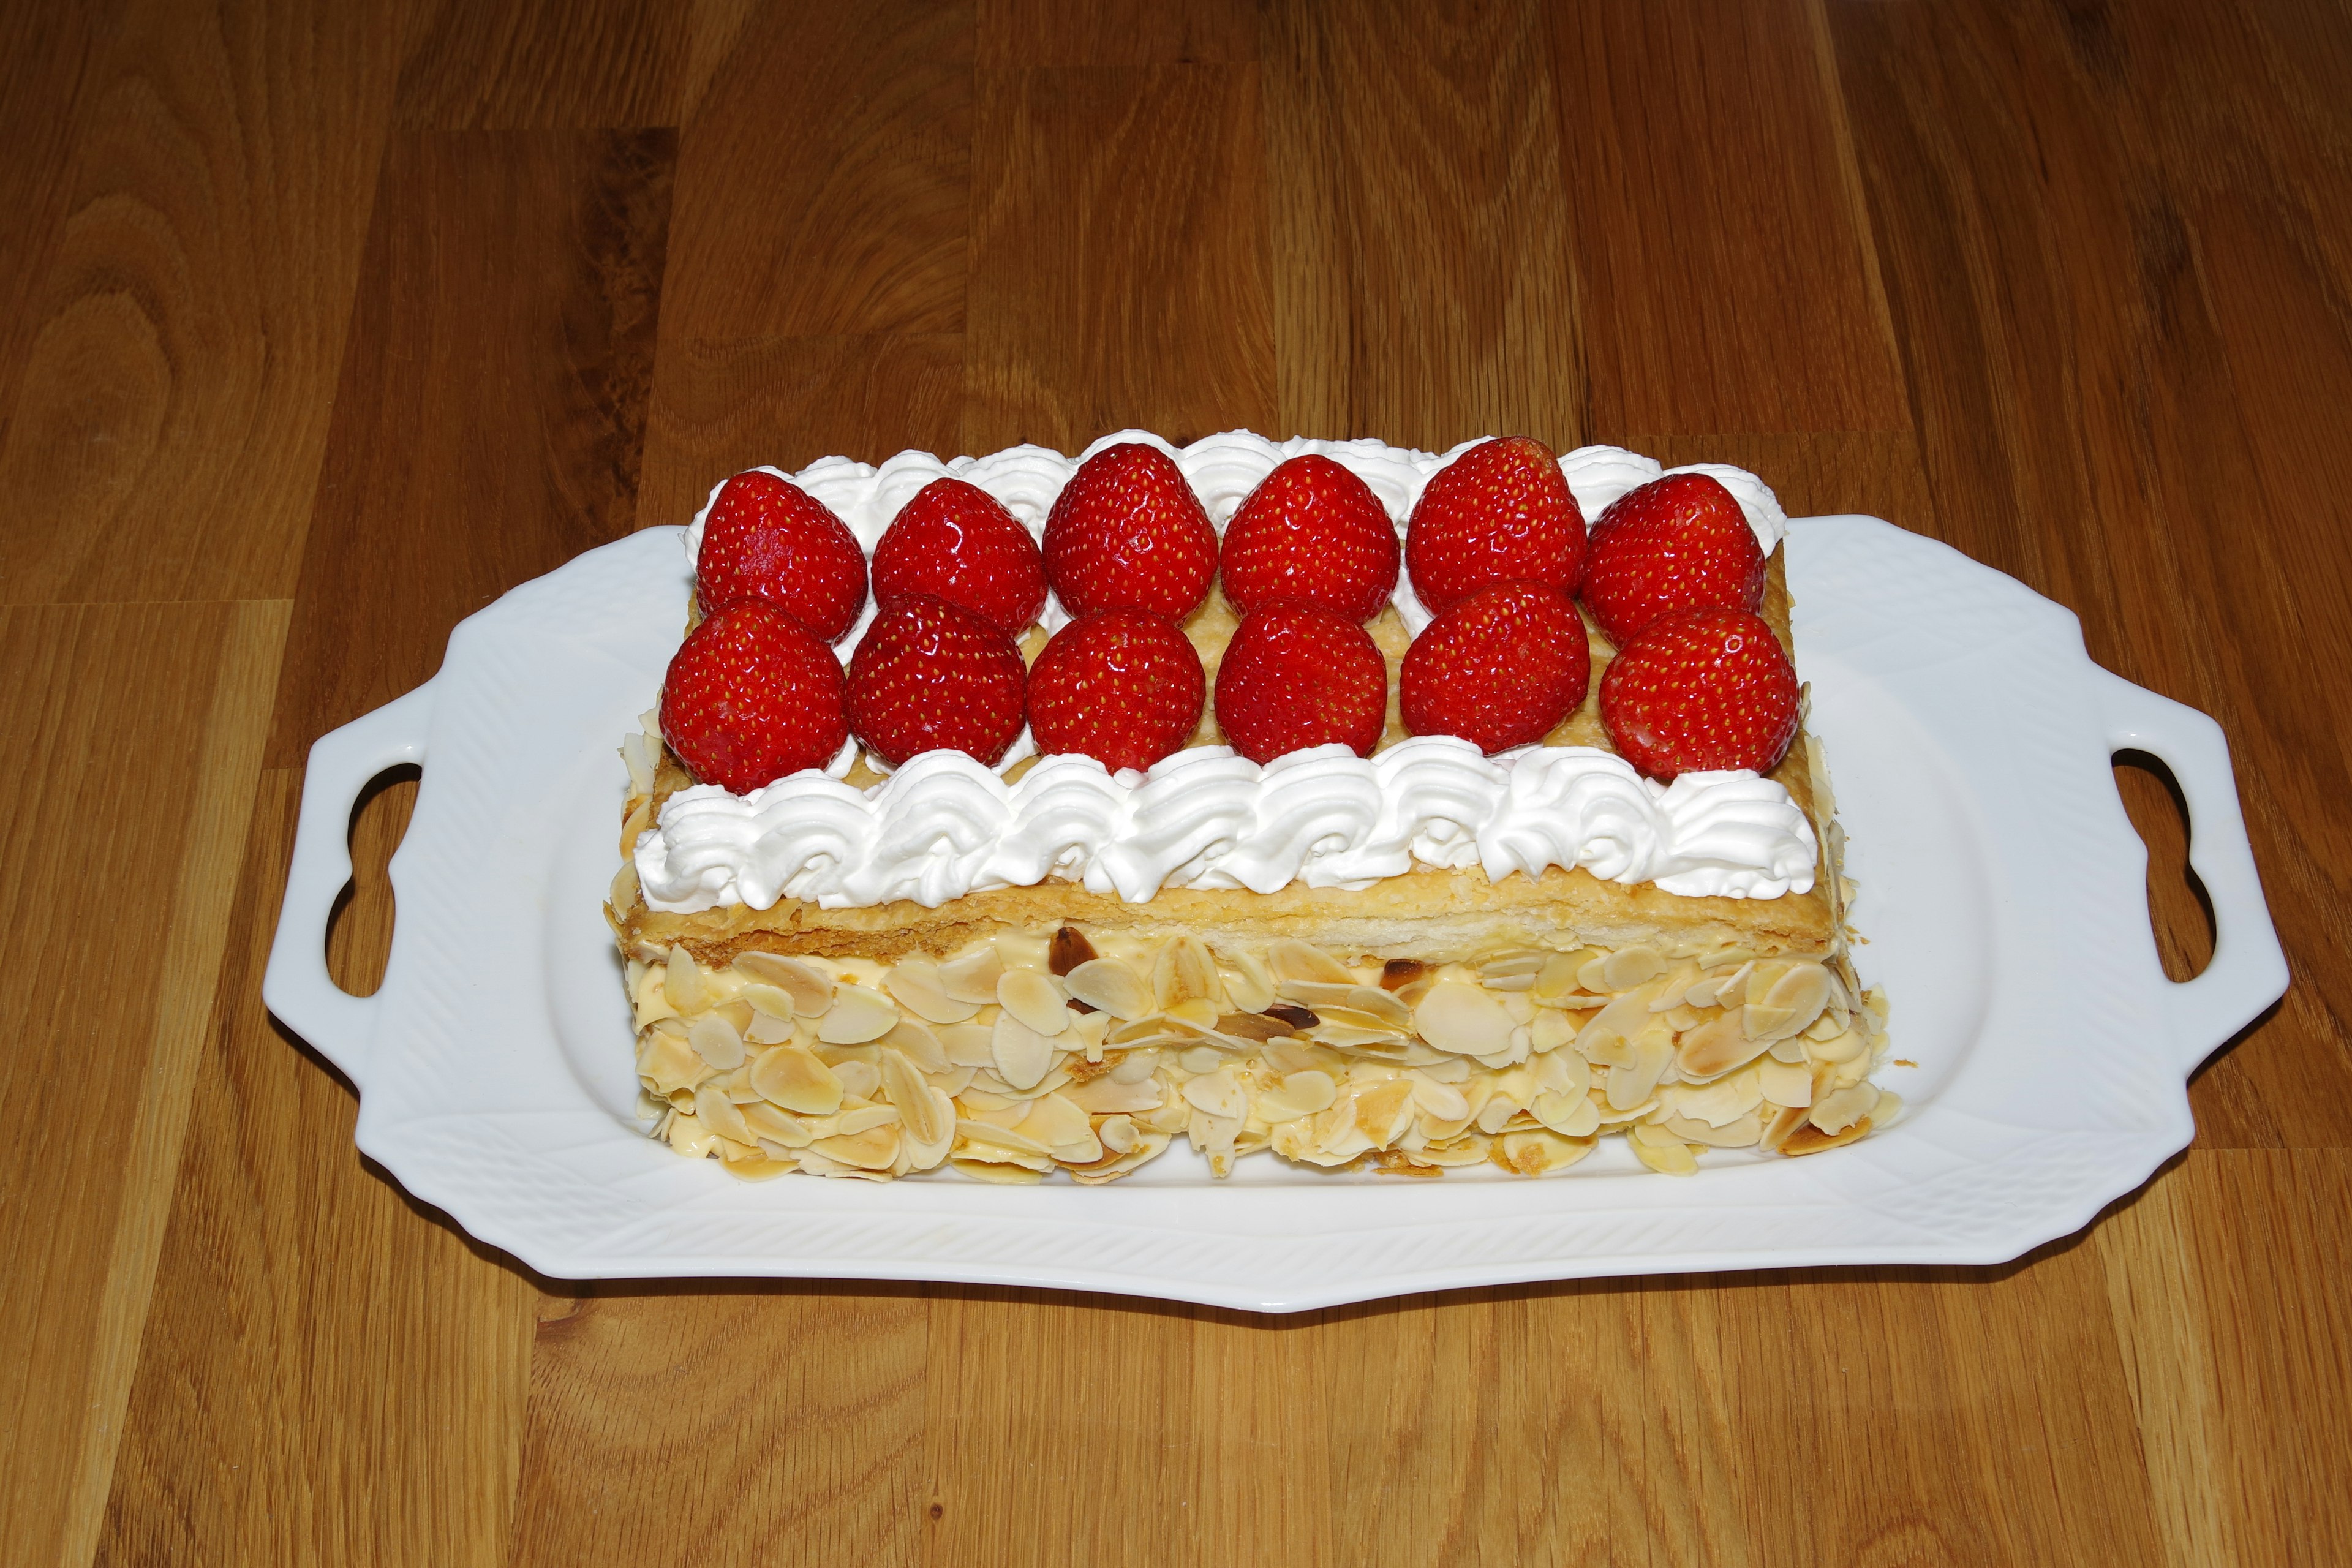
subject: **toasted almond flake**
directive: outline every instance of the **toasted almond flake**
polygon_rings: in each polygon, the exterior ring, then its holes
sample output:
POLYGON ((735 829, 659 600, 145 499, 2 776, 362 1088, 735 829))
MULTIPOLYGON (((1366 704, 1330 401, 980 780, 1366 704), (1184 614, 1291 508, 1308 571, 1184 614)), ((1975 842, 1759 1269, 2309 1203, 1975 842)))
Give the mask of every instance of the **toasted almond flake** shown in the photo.
POLYGON ((1698 1168, 1696 1157, 1688 1145, 1669 1136, 1662 1142, 1648 1142, 1638 1135, 1651 1129, 1636 1128, 1634 1136, 1629 1142, 1637 1158, 1651 1170, 1665 1174, 1682 1176, 1695 1175, 1698 1168))
POLYGON ((1565 1137, 1548 1130, 1538 1129, 1510 1132, 1495 1140, 1488 1151, 1493 1163, 1518 1175, 1539 1176, 1554 1173, 1578 1163, 1591 1152, 1597 1141, 1591 1138, 1565 1137))
POLYGON ((1635 1041, 1636 1058, 1633 1066, 1611 1068, 1608 1078, 1607 1098, 1612 1110, 1624 1111, 1649 1100, 1674 1053, 1671 1042, 1653 1037, 1635 1041))
POLYGON ((1583 965, 1578 975, 1580 984, 1586 992, 1621 994, 1646 984, 1664 973, 1665 961, 1654 947, 1645 944, 1638 944, 1605 953, 1583 965))
POLYGON ((608 902, 615 913, 625 915, 636 903, 639 891, 638 879, 633 862, 625 862, 608 887, 608 902))
POLYGON ((785 1110, 807 1115, 830 1115, 838 1110, 843 1097, 842 1084, 830 1067, 803 1047, 786 1045, 767 1049, 752 1065, 752 1082, 764 1098, 785 1110))
POLYGON ((1170 1009, 1179 1004, 1196 999, 1214 1002, 1222 1000, 1217 969, 1210 951, 1197 937, 1181 936, 1161 945, 1153 965, 1153 986, 1161 1009, 1170 1009))
POLYGON ((916 1018, 902 1016, 897 1025, 881 1038, 881 1045, 903 1053, 917 1069, 927 1074, 946 1072, 951 1065, 938 1034, 931 1027, 916 1018))
POLYGON ((1552 1131, 1564 1137, 1580 1139, 1592 1137, 1600 1126, 1599 1110, 1586 1092, 1547 1091, 1537 1095, 1528 1109, 1534 1117, 1552 1131))
POLYGON ((1040 1037, 1058 1036, 1066 1030, 1072 1018, 1062 986, 1053 978, 1035 970, 1018 969, 1008 971, 999 981, 996 999, 1005 1011, 1040 1037))
POLYGON ((701 972, 692 956, 682 945, 673 945, 667 956, 664 967, 664 990, 670 1005, 681 1016, 690 1016, 704 1009, 711 999, 704 984, 701 972))
POLYGON ((982 1005, 993 1002, 997 983, 1005 972, 1005 965, 994 943, 983 942, 942 963, 939 968, 939 984, 944 994, 956 1001, 982 1005))
POLYGON ((1407 958, 1394 958, 1385 961, 1378 984, 1381 988, 1392 993, 1401 991, 1432 972, 1432 966, 1423 961, 1407 958))
POLYGON ((1871 1114, 1879 1098, 1879 1090, 1865 1082, 1859 1082, 1849 1087, 1839 1089, 1821 1099, 1812 1106, 1808 1121, 1824 1134, 1836 1135, 1871 1114))
POLYGON ((1778 1145, 1778 1152, 1789 1157, 1801 1157, 1849 1144, 1865 1136, 1873 1130, 1874 1122, 1870 1117, 1865 1116, 1835 1134, 1825 1133, 1809 1123, 1801 1123, 1790 1131, 1783 1142, 1778 1145))
POLYGON ((1556 1006, 1584 994, 1578 977, 1581 967, 1595 956, 1589 949, 1576 953, 1551 953, 1547 955, 1529 990, 1530 996, 1538 1003, 1549 1006, 1556 1006))
POLYGON ((667 1139, 673 1150, 690 1158, 704 1158, 715 1152, 719 1134, 706 1128, 692 1115, 680 1113, 671 1117, 667 1131, 667 1139))
POLYGON ((1709 1080, 1743 1067, 1766 1051, 1766 1043, 1750 1037, 1743 1026, 1740 1013, 1724 1012, 1683 1035, 1675 1059, 1683 1078, 1695 1082, 1709 1080))
POLYGON ((1353 984, 1354 976, 1332 956, 1314 945, 1293 939, 1278 939, 1270 944, 1266 952, 1268 966, 1277 982, 1318 982, 1338 984, 1353 984))
POLYGON ((1378 1020, 1398 1030, 1411 1029, 1413 1015, 1412 1007, 1398 996, 1379 987, 1360 985, 1350 987, 1349 995, 1341 999, 1339 1005, 1378 1020))
POLYGON ((714 1069, 730 1071, 743 1064, 745 1054, 743 1037, 728 1019, 715 1013, 709 1013, 695 1021, 688 1033, 688 1043, 695 1052, 714 1069))
POLYGON ((1701 1088, 1679 1088, 1671 1097, 1676 1113, 1713 1127, 1722 1127, 1755 1110, 1763 1099, 1760 1071, 1752 1069, 1723 1077, 1701 1088))
MULTIPOLYGON (((721 1168, 730 1175, 745 1182, 762 1182, 793 1173, 799 1169, 799 1162, 793 1158, 761 1157, 754 1159, 728 1159, 721 1162, 721 1168)), ((767 1152, 762 1144, 763 1154, 767 1152)))
POLYGON ((1759 1090, 1763 1100, 1776 1107, 1804 1109, 1810 1107, 1811 1100, 1811 1077, 1810 1069, 1802 1065, 1785 1064, 1768 1057, 1759 1060, 1757 1069, 1759 1090))
POLYGON ((706 1066, 688 1044, 684 1030, 672 1026, 657 1026, 647 1031, 641 1040, 636 1063, 639 1077, 650 1080, 656 1094, 666 1096, 690 1087, 701 1077, 706 1066))
POLYGON ((871 1099, 879 1088, 878 1062, 867 1054, 849 1048, 820 1053, 821 1059, 828 1059, 846 1096, 856 1099, 871 1099))
POLYGON ((814 1136, 806 1124, 798 1118, 768 1103, 754 1102, 736 1107, 739 1114, 764 1148, 771 1143, 783 1149, 796 1149, 807 1147, 814 1136))
POLYGON ((959 1024, 968 1021, 977 1014, 982 1004, 950 997, 941 984, 939 965, 925 957, 910 956, 894 964, 884 979, 884 988, 903 1008, 927 1022, 940 1025, 959 1024))
POLYGON ((1834 1065, 1842 1065, 1861 1058, 1868 1044, 1860 1032, 1850 1029, 1828 1040, 1807 1042, 1802 1048, 1812 1062, 1834 1065))
POLYGON ((1433 1080, 1422 1073, 1412 1073, 1409 1078, 1415 1104, 1422 1112, 1441 1122, 1466 1122, 1471 1115, 1471 1109, 1462 1090, 1453 1085, 1433 1080))
POLYGON ((1055 1051, 1052 1039, 1031 1028, 1009 1009, 1000 1014, 993 1027, 992 1041, 992 1061, 998 1075, 1015 1090, 1024 1090, 1040 1084, 1052 1066, 1055 1051))
POLYGON ((992 1065, 993 1028, 992 1023, 942 1026, 938 1032, 943 1052, 950 1065, 967 1067, 989 1067, 992 1065))
POLYGON ((1271 1125, 1315 1114, 1328 1109, 1337 1098, 1337 1085, 1329 1074, 1310 1068, 1286 1075, 1271 1089, 1259 1094, 1253 1102, 1254 1112, 1271 1125))
POLYGON ((755 1134, 746 1124, 741 1113, 716 1084, 705 1084, 697 1090, 695 1100, 695 1119, 705 1128, 746 1147, 755 1145, 755 1134))
POLYGON ((853 1134, 841 1134, 814 1141, 811 1148, 815 1153, 838 1163, 866 1170, 887 1170, 894 1162, 900 1148, 900 1131, 896 1121, 874 1125, 853 1134))
POLYGON ((971 1152, 987 1157, 1008 1153, 1050 1158, 1050 1150, 1045 1144, 1013 1128, 968 1118, 959 1118, 955 1127, 955 1135, 971 1152))
POLYGON ((1222 1068, 1208 1074, 1189 1079, 1181 1085, 1181 1092, 1185 1101, 1194 1109, 1209 1116, 1238 1121, 1248 1113, 1248 1100, 1237 1075, 1230 1069, 1222 1068))
POLYGON ((1125 1115, 1111 1115, 1104 1118, 1095 1130, 1104 1148, 1114 1154, 1129 1153, 1140 1144, 1142 1138, 1133 1121, 1125 1115))
POLYGON ((1758 1113, 1751 1111, 1736 1120, 1717 1125, 1679 1115, 1669 1115, 1662 1125, 1684 1142, 1722 1148, 1746 1148, 1754 1146, 1762 1133, 1763 1124, 1758 1113))
POLYGON ((1165 1010, 1161 1016, 1171 1021, 1190 1026, 1198 1030, 1211 1030, 1219 1016, 1217 1008, 1206 999, 1192 998, 1176 1003, 1165 1010))
POLYGON ((878 1126, 895 1124, 899 1121, 898 1111, 887 1103, 868 1103, 847 1106, 834 1120, 833 1132, 842 1135, 856 1135, 878 1126))
POLYGON ((1094 1140, 1087 1113, 1063 1094, 1054 1093, 1041 1096, 1027 1106, 1027 1113, 1014 1130, 1049 1152, 1094 1140))
POLYGON ((669 1002, 666 985, 667 969, 665 964, 656 963, 646 967, 640 977, 633 997, 635 1026, 642 1029, 662 1018, 677 1016, 677 1011, 669 1002))
POLYGON ((1227 1013, 1219 1015, 1214 1025, 1219 1033, 1259 1042, 1297 1033, 1296 1027, 1287 1021, 1255 1013, 1227 1013))
POLYGON ((820 1016, 832 1006, 835 984, 831 975, 803 960, 749 949, 737 954, 731 966, 746 979, 776 987, 790 995, 795 1016, 820 1016))
POLYGON ((900 1021, 898 1009, 884 994, 862 985, 842 985, 837 989, 833 1005, 819 1019, 816 1027, 818 1040, 830 1045, 855 1045, 875 1040, 888 1033, 900 1021))
POLYGON ((1157 1009, 1153 991, 1133 969, 1117 959, 1097 959, 1078 965, 1063 981, 1070 995, 1114 1017, 1129 1021, 1145 1018, 1157 1009))
POLYGON ((741 998, 758 1015, 789 1024, 795 1017, 795 1007, 790 993, 781 987, 760 982, 746 984, 740 994, 741 998))
POLYGON ((1414 1025, 1422 1038, 1434 1047, 1460 1055, 1486 1055, 1507 1047, 1514 1025, 1510 1016, 1495 997, 1481 988, 1456 981, 1442 981, 1432 987, 1413 1011, 1414 1025))

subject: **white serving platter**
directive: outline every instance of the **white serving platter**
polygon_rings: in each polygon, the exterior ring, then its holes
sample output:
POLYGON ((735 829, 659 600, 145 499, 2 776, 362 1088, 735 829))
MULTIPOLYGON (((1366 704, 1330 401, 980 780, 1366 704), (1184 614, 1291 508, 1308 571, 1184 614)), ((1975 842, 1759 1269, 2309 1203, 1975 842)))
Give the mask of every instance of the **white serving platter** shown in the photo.
POLYGON ((2188 1073, 2284 991, 2287 971, 2262 896, 2220 727, 2089 662, 2074 615, 1947 547, 1866 517, 1797 519, 1788 542, 1796 642, 1849 837, 1863 977, 1891 994, 1901 1121, 1857 1144, 1803 1160, 1717 1152, 1680 1181, 1641 1171, 1617 1139, 1564 1174, 1538 1182, 1477 1170, 1427 1182, 1297 1169, 1261 1155, 1220 1183, 1183 1147, 1108 1187, 984 1185, 945 1174, 877 1184, 795 1177, 750 1185, 647 1140, 635 1119, 632 1027, 600 902, 617 863, 622 739, 652 701, 683 623, 688 584, 677 528, 646 530, 520 587, 457 626, 434 680, 315 744, 264 999, 362 1091, 356 1142, 411 1192, 486 1242, 556 1278, 746 1276, 919 1279, 1107 1290, 1278 1312, 1409 1292, 1552 1279, 1841 1264, 2001 1262, 2080 1227, 2190 1140, 2188 1073), (2145 901, 2146 853, 2114 788, 2112 753, 2146 750, 2172 768, 2192 814, 2191 861, 2210 894, 2219 931, 2212 963, 2195 981, 2174 984, 2161 973, 2145 901), (384 984, 365 1000, 337 989, 323 962, 328 912, 351 874, 346 838, 354 801, 373 776, 405 762, 424 766, 414 820, 391 868, 398 916, 384 984))

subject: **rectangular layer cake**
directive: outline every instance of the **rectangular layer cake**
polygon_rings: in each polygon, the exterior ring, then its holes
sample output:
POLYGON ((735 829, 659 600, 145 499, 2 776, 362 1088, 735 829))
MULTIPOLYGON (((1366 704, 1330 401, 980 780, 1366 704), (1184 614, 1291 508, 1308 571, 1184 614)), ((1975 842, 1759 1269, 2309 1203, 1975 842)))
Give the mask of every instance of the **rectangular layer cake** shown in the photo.
MULTIPOLYGON (((1566 1170, 1614 1133, 1653 1171, 1690 1175, 1709 1149, 1804 1155, 1863 1138, 1900 1109, 1869 1077, 1887 1051, 1884 1001, 1861 986, 1849 960, 1835 814, 1819 742, 1805 731, 1762 777, 1646 784, 1614 758, 1596 697, 1614 648, 1587 617, 1591 676, 1585 700, 1537 747, 1496 759, 1414 752, 1397 710, 1398 667, 1416 629, 1409 584, 1367 627, 1389 665, 1389 725, 1371 758, 1248 763, 1228 752, 1208 711, 1182 752, 1104 785, 1096 828, 1011 851, 1033 822, 1058 823, 1044 758, 933 778, 917 763, 886 777, 872 756, 743 798, 697 784, 655 722, 623 746, 631 777, 609 910, 635 1012, 641 1106, 652 1134, 748 1180, 796 1172, 879 1180, 935 1170, 997 1182, 1114 1180, 1187 1138, 1218 1177, 1255 1152, 1307 1166, 1428 1176, 1471 1165, 1534 1176, 1566 1170), (1441 765, 1486 791, 1483 821, 1398 827, 1396 805, 1441 765), (688 821, 723 822, 726 854, 689 865, 688 821), (1290 859, 1245 849, 1250 835, 1276 837, 1290 859), (1156 864, 1128 842, 1178 845, 1156 864)), ((1023 447, 951 465, 908 453, 875 469, 833 458, 793 478, 847 521, 867 551, 915 487, 950 472, 986 489, 1034 530, 1075 460, 1023 447)), ((1270 443, 1239 433, 1171 449, 1219 526, 1273 464, 1305 448, 1328 453, 1368 480, 1401 527, 1420 485, 1448 459, 1367 443, 1270 443)), ((1612 448, 1582 448, 1561 462, 1589 515, 1657 467, 1612 448)), ((1182 626, 1212 679, 1237 619, 1215 590, 1182 626)), ((1760 615, 1787 647, 1790 605, 1781 551, 1771 552, 1760 615)), ((1036 626, 1019 644, 1033 662, 1046 637, 1036 626)))

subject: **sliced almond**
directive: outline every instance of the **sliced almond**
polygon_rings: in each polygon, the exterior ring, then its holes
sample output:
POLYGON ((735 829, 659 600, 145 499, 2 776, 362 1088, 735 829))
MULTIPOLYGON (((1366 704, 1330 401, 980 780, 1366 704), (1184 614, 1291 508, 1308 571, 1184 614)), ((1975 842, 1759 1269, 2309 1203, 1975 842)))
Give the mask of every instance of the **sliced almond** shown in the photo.
POLYGON ((1034 1030, 1009 1009, 1001 1012, 992 1029, 992 1059, 996 1074, 1015 1090, 1025 1090, 1038 1085, 1050 1070, 1055 1054, 1053 1039, 1034 1030))
POLYGON ((1286 1075, 1275 1087, 1257 1095, 1252 1104, 1256 1115, 1271 1125, 1318 1113, 1328 1108, 1337 1098, 1337 1083, 1328 1074, 1311 1068, 1286 1075))
POLYGON ((883 993, 862 985, 842 985, 837 988, 833 1004, 818 1020, 815 1032, 820 1042, 839 1045, 860 1044, 877 1039, 890 1031, 899 1021, 898 1010, 883 993))
POLYGON ((938 964, 924 957, 908 957, 894 964, 883 981, 886 990, 905 1008, 929 1023, 945 1025, 965 1023, 977 1014, 982 1004, 950 997, 944 989, 938 964))
POLYGON ((1797 1157, 1815 1153, 1853 1142, 1869 1133, 1874 1123, 1866 1116, 1834 1134, 1825 1133, 1809 1123, 1799 1123, 1778 1146, 1778 1152, 1787 1156, 1797 1157))
POLYGON ((1590 1138, 1596 1133, 1600 1124, 1599 1110, 1586 1092, 1549 1091, 1536 1096, 1528 1109, 1534 1117, 1552 1131, 1564 1137, 1575 1139, 1590 1138))
POLYGON ((1194 999, 1221 1000, 1218 973, 1211 952, 1197 937, 1181 936, 1162 945, 1154 963, 1153 985, 1160 1007, 1166 1009, 1194 999))
POLYGON ((667 1000, 679 1015, 688 1016, 701 1011, 710 999, 699 968, 690 953, 681 945, 673 945, 667 958, 664 973, 664 990, 667 1000))
POLYGON ((1808 1120, 1811 1125, 1825 1134, 1835 1135, 1869 1116, 1875 1108, 1880 1091, 1866 1082, 1860 1082, 1836 1089, 1822 1098, 1811 1107, 1808 1120))
POLYGON ((1726 1011, 1681 1036, 1675 1061, 1685 1079, 1702 1083, 1739 1068, 1764 1053, 1768 1043, 1750 1037, 1743 1026, 1742 1014, 1726 1011))
POLYGON ((1354 976, 1332 956, 1314 945, 1293 939, 1278 939, 1268 946, 1267 963, 1276 981, 1302 981, 1345 984, 1354 984, 1354 976))
POLYGON ((1072 1017, 1062 986, 1050 977, 1034 970, 1019 969, 1008 971, 998 982, 996 999, 1005 1011, 1040 1036, 1054 1037, 1067 1030, 1072 1017))
POLYGON ((735 1105, 716 1084, 706 1084, 697 1090, 695 1100, 695 1118, 706 1128, 746 1146, 755 1146, 756 1137, 735 1105))
POLYGON ((1412 1083, 1401 1079, 1381 1081, 1360 1089, 1356 1095, 1356 1126, 1374 1148, 1387 1147, 1409 1129, 1415 1110, 1412 1083))
POLYGON ((784 1149, 806 1148, 814 1137, 808 1126, 798 1118, 763 1100, 736 1106, 738 1112, 763 1147, 772 1144, 784 1149))
POLYGON ((1457 981, 1443 981, 1433 986, 1413 1011, 1413 1024, 1421 1037, 1433 1047, 1459 1055, 1482 1056, 1507 1049, 1514 1025, 1508 1012, 1489 992, 1457 981))
POLYGON ((782 1109, 807 1115, 826 1116, 837 1111, 843 1098, 842 1083, 831 1068, 806 1047, 784 1044, 767 1050, 752 1064, 752 1082, 763 1097, 782 1109))
POLYGON ((1421 1073, 1411 1076, 1414 1101, 1421 1110, 1440 1122, 1467 1122, 1471 1114, 1471 1109, 1462 1090, 1454 1085, 1434 1081, 1421 1073))
POLYGON ((946 996, 958 1001, 983 1005, 993 1002, 996 985, 1006 970, 1002 957, 993 942, 982 942, 940 964, 940 984, 946 996))
POLYGON ((1554 1173, 1576 1163, 1590 1153, 1598 1141, 1591 1137, 1570 1137, 1540 1129, 1509 1132, 1495 1140, 1490 1148, 1490 1159, 1507 1171, 1529 1177, 1554 1173))
POLYGON ((712 1011, 696 1020, 688 1032, 688 1042, 693 1050, 712 1068, 723 1072, 730 1072, 742 1066, 745 1058, 745 1047, 742 1036, 729 1019, 712 1011))
POLYGON ((1147 1075, 1135 1081, 1121 1081, 1113 1074, 1106 1074, 1082 1083, 1075 1083, 1061 1092, 1082 1109, 1097 1114, 1132 1114, 1160 1109, 1166 1100, 1157 1079, 1147 1075))
POLYGON ((858 1133, 837 1135, 814 1141, 811 1147, 814 1152, 843 1164, 866 1170, 887 1170, 896 1159, 900 1148, 900 1129, 894 1121, 867 1128, 858 1133))
POLYGON ((953 1130, 953 1110, 941 1110, 945 1097, 936 1097, 917 1065, 903 1052, 886 1047, 881 1052, 879 1088, 888 1104, 895 1108, 915 1143, 928 1146, 942 1143, 953 1130))
POLYGON ((1156 998, 1150 986, 1132 968, 1116 959, 1096 959, 1077 965, 1063 981, 1070 995, 1120 1020, 1133 1021, 1146 1017, 1156 1010, 1156 998))
POLYGON ((749 949, 736 955, 732 967, 748 979, 773 986, 789 994, 796 1016, 819 1016, 832 1007, 835 986, 832 976, 803 960, 749 949))
POLYGON ((1422 961, 1409 958, 1396 958, 1385 961, 1379 983, 1381 988, 1392 993, 1401 991, 1432 971, 1432 966, 1422 961))

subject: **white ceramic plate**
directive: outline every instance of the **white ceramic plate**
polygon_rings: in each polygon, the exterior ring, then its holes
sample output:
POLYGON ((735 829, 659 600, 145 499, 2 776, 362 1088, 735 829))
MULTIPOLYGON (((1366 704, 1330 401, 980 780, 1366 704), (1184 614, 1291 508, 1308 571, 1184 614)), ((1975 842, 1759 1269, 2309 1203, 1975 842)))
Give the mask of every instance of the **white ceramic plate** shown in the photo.
POLYGON ((1880 1074, 1908 1103, 1899 1124, 1855 1145, 1803 1160, 1716 1153, 1687 1181, 1641 1172, 1617 1140, 1564 1175, 1538 1182, 1469 1171, 1428 1183, 1305 1170, 1255 1157, 1222 1184, 1181 1147, 1118 1184, 1000 1187, 941 1174, 882 1185, 793 1177, 749 1185, 646 1140, 635 1120, 632 1029, 600 903, 616 863, 622 739, 652 700, 683 620, 688 584, 677 528, 646 530, 516 590, 458 626, 432 682, 318 742, 311 752, 287 898, 263 991, 269 1007, 362 1089, 357 1142, 416 1196, 551 1277, 789 1276, 971 1281, 1126 1292, 1276 1311, 1444 1288, 1574 1277, 1832 1264, 2000 1262, 2080 1226, 2190 1139, 2187 1073, 2284 991, 2286 969, 2261 895, 2219 726, 2092 665, 2073 615, 1946 547, 1865 517, 1799 520, 1788 541, 1798 646, 1851 842, 1864 980, 1889 990, 1898 1066, 1880 1074), (2172 766, 2193 814, 2192 861, 2211 897, 2220 933, 2212 964, 2186 985, 2162 975, 2146 910, 2144 850, 2113 787, 2113 752, 2147 750, 2172 766), (367 1000, 337 990, 324 968, 324 922, 350 873, 346 828, 359 791, 385 767, 424 764, 413 824, 391 867, 398 920, 384 984, 367 1000))

